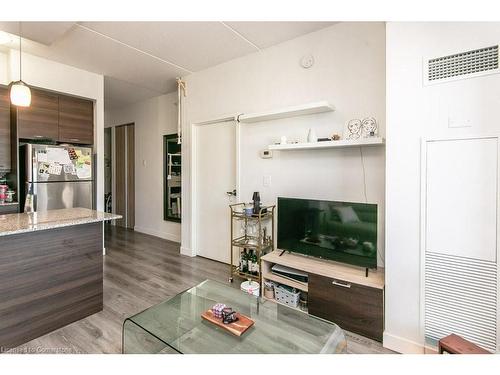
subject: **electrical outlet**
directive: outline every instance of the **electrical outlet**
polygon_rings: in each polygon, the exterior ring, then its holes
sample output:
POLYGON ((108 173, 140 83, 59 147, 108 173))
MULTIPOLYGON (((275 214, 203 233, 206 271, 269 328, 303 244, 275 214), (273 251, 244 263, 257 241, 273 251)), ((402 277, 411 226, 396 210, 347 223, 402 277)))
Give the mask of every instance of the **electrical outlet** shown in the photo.
POLYGON ((266 159, 272 158, 273 156, 272 151, 270 150, 264 149, 266 150, 261 150, 260 153, 261 158, 266 159))

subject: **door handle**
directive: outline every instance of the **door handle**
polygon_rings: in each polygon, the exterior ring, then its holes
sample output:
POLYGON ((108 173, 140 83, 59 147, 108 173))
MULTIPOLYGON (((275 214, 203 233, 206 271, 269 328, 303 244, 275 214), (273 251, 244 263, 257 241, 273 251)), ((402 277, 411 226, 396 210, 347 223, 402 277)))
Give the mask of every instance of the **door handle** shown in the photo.
POLYGON ((233 189, 233 191, 229 191, 225 193, 229 196, 236 196, 237 194, 236 189, 233 189))
POLYGON ((351 284, 349 283, 345 283, 339 282, 334 280, 333 282, 332 280, 332 284, 338 286, 346 288, 351 288, 351 284))

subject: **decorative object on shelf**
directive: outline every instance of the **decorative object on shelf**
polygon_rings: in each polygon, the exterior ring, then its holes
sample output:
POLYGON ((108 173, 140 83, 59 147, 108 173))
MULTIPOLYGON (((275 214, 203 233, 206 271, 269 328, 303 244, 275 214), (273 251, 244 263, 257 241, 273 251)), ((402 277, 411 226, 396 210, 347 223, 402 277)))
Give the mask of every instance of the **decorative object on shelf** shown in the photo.
POLYGON ((222 312, 225 307, 226 309, 226 305, 222 303, 216 303, 211 309, 215 317, 221 319, 222 317, 222 312))
POLYGON ((280 144, 285 145, 283 144, 287 144, 287 137, 285 136, 281 136, 280 140, 280 144))
POLYGON ((370 137, 376 136, 378 132, 378 125, 376 119, 372 117, 367 117, 362 120, 361 125, 361 137, 365 138, 370 137))
POLYGON ((349 140, 352 140, 359 139, 361 134, 361 127, 362 123, 361 120, 357 119, 353 119, 348 121, 346 128, 346 134, 345 138, 349 140))
POLYGON ((252 197, 253 205, 253 214, 258 214, 260 210, 261 206, 260 193, 258 192, 254 192, 252 197))
POLYGON ((22 35, 21 22, 19 22, 19 80, 14 82, 14 81, 10 83, 10 100, 13 105, 20 107, 29 107, 31 103, 31 91, 29 87, 22 79, 22 35))
POLYGON ((264 297, 270 299, 274 299, 274 283, 270 281, 264 281, 264 297))
MULTIPOLYGON (((257 256, 255 251, 251 249, 250 254, 248 258, 248 272, 249 274, 257 276, 259 273, 259 269, 257 256)), ((250 243, 257 246, 257 241, 256 240, 252 242, 250 243)))
POLYGON ((240 254, 239 269, 244 273, 248 273, 248 257, 247 250, 245 247, 242 252, 240 254))
POLYGON ((248 216, 252 216, 252 215, 254 211, 253 205, 249 204, 245 204, 244 211, 245 215, 248 216))
POLYGON ((333 141, 341 140, 339 139, 341 138, 340 135, 337 134, 333 134, 331 138, 333 141))
POLYGON ((239 319, 238 318, 236 315, 236 311, 229 307, 225 307, 222 311, 222 320, 224 324, 230 324, 235 322, 239 319))
POLYGON ((307 312, 308 310, 308 296, 306 292, 301 292, 299 300, 299 307, 301 311, 307 312))
POLYGON ((315 129, 310 128, 308 132, 307 138, 307 142, 312 143, 317 142, 318 140, 318 139, 314 130, 315 129))

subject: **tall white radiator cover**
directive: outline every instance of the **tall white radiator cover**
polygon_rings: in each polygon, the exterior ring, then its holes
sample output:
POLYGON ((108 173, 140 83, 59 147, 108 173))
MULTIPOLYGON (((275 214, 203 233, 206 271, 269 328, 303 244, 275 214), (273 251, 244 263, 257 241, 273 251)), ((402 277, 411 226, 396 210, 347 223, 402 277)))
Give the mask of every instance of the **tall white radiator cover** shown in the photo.
POLYGON ((457 334, 491 351, 496 351, 497 329, 497 266, 495 262, 487 261, 426 252, 425 275, 425 334, 427 338, 437 340, 452 333, 457 334))
POLYGON ((492 352, 496 352, 498 348, 498 209, 499 147, 498 136, 427 140, 423 149, 425 157, 423 165, 423 240, 424 272, 423 276, 424 300, 424 334, 427 342, 434 342, 452 333, 457 334, 492 352))

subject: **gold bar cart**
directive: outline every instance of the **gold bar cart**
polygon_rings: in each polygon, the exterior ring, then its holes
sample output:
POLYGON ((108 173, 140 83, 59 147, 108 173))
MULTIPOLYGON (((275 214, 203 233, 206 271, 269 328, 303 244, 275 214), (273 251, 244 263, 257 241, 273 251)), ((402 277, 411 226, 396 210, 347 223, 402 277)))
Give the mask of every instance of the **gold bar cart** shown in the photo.
POLYGON ((233 282, 233 276, 237 276, 247 279, 256 281, 261 285, 262 278, 261 265, 261 257, 266 254, 274 250, 274 246, 275 240, 274 236, 275 220, 275 205, 262 206, 258 214, 246 215, 244 211, 245 203, 237 203, 229 206, 231 211, 231 218, 230 273, 229 282, 233 282), (258 263, 258 274, 256 275, 244 272, 240 268, 239 263, 239 257, 241 257, 244 249, 255 250, 258 263), (236 235, 235 228, 237 222, 241 227, 241 234, 236 235), (253 234, 249 229, 249 225, 253 225, 256 230, 253 234), (237 249, 238 258, 235 258, 235 249, 237 249), (238 260, 238 265, 233 264, 236 259, 238 260))

